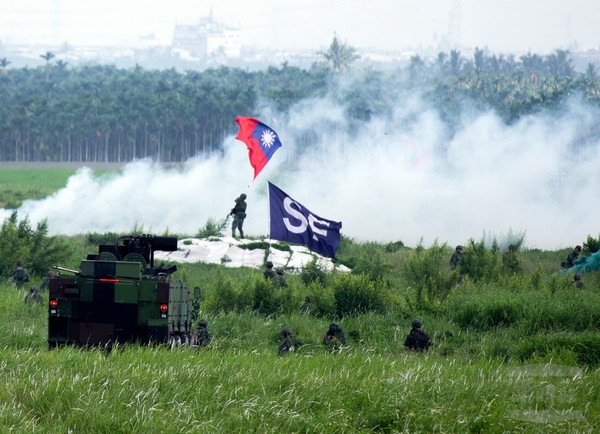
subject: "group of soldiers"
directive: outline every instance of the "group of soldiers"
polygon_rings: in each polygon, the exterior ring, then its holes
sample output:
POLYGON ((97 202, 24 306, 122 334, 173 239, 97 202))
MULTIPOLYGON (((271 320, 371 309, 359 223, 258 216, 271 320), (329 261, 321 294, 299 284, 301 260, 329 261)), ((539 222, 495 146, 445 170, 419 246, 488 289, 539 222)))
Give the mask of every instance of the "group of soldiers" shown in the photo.
MULTIPOLYGON (((422 325, 420 320, 413 320, 411 329, 405 340, 404 345, 406 349, 421 352, 428 350, 432 346, 432 341, 426 332, 422 330, 422 325)), ((342 327, 337 322, 331 322, 323 338, 322 343, 328 351, 334 351, 346 346, 346 335, 342 327)), ((285 355, 301 347, 303 343, 295 337, 290 327, 284 327, 281 331, 281 340, 278 346, 277 351, 278 355, 285 355)), ((197 346, 202 347, 208 346, 212 341, 212 337, 207 326, 207 321, 203 319, 199 323, 199 327, 195 334, 194 341, 197 346)))
MULTIPOLYGON (((428 350, 431 346, 432 342, 429 336, 422 328, 422 322, 416 319, 412 321, 411 329, 405 340, 404 345, 406 349, 421 352, 428 350)), ((346 338, 344 330, 338 323, 332 322, 329 326, 323 338, 322 343, 328 351, 334 351, 346 345, 346 338)), ((277 350, 279 355, 284 355, 300 347, 304 344, 295 338, 292 331, 289 327, 284 327, 281 331, 281 335, 282 339, 277 350)))
MULTIPOLYGON (((565 261, 561 262, 561 268, 568 269, 574 266, 576 261, 579 257, 581 253, 582 249, 581 245, 576 245, 574 249, 569 253, 565 261)), ((581 274, 577 273, 574 273, 573 278, 573 286, 578 289, 584 289, 584 285, 581 274)))
POLYGON ((281 268, 274 269, 274 265, 271 261, 267 261, 263 275, 266 280, 271 280, 275 285, 279 287, 283 287, 287 286, 287 284, 283 269, 281 268))
MULTIPOLYGON (((502 261, 502 266, 508 271, 512 273, 517 273, 521 271, 521 265, 516 253, 517 248, 511 243, 503 254, 502 261)), ((581 246, 577 245, 568 255, 565 261, 561 261, 561 269, 566 270, 574 266, 582 250, 581 246)), ((463 253, 463 246, 457 245, 453 254, 449 262, 451 269, 456 269, 460 270, 459 266, 461 262, 463 253)), ((573 273, 573 286, 578 289, 583 289, 584 285, 581 274, 577 273, 573 273)), ((462 273, 459 273, 459 284, 462 280, 462 273)))
MULTIPOLYGON (((18 290, 23 289, 30 280, 30 276, 28 271, 25 267, 22 260, 17 260, 13 273, 9 281, 10 282, 15 285, 18 290)), ((43 304, 44 300, 40 292, 47 289, 48 281, 49 277, 46 277, 42 282, 41 286, 38 290, 38 286, 30 285, 29 289, 24 298, 24 302, 29 303, 36 303, 43 304)))
MULTIPOLYGON (((516 273, 521 271, 521 265, 516 253, 516 249, 514 245, 510 244, 507 249, 503 254, 502 259, 502 266, 508 271, 512 273, 516 273)), ((461 245, 457 245, 449 263, 451 269, 458 269, 462 259, 463 251, 464 247, 461 245)), ((458 278, 462 280, 462 275, 458 278)))

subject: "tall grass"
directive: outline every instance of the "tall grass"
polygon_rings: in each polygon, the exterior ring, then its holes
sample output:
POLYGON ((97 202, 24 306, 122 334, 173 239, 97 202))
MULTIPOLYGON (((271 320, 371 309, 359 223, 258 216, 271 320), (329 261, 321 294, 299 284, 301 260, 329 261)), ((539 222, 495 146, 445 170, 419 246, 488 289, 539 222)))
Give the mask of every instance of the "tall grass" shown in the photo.
MULTIPOLYGON (((232 313, 207 316, 214 340, 210 347, 201 350, 122 346, 110 352, 69 348, 47 351, 45 346, 46 306, 25 304, 14 288, 0 287, 8 310, 0 321, 0 370, 5 385, 0 391, 0 425, 5 432, 120 432, 134 433, 163 432, 463 432, 591 432, 600 429, 600 370, 579 367, 563 344, 563 351, 550 351, 552 338, 542 341, 538 335, 516 340, 521 328, 505 326, 492 331, 474 331, 432 313, 421 318, 437 345, 428 355, 406 352, 402 345, 412 316, 373 313, 347 317, 339 321, 348 336, 348 346, 329 354, 321 344, 329 319, 295 314, 267 317, 254 313, 232 313), (304 345, 288 356, 278 357, 276 350, 283 326, 289 327, 304 345)), ((553 335, 576 348, 576 337, 558 334, 553 335)), ((584 332, 589 342, 597 342, 592 332, 584 332)))

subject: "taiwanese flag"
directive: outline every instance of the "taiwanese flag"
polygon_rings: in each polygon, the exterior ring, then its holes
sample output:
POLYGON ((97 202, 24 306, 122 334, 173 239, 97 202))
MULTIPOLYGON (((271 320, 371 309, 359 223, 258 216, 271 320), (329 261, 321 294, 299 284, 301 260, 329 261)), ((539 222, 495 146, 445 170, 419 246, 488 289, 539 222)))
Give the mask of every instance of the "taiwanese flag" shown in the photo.
POLYGON ((268 126, 256 119, 247 117, 237 116, 236 121, 240 127, 237 137, 235 138, 245 143, 248 148, 250 163, 254 170, 254 180, 259 173, 271 158, 277 149, 281 147, 281 143, 275 131, 268 126))

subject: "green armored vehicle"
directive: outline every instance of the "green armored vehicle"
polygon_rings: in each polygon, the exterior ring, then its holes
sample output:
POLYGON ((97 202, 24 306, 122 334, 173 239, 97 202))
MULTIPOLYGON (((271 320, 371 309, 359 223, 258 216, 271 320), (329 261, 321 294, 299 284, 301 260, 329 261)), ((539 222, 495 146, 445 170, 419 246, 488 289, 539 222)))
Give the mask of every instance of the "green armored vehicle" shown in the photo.
POLYGON ((177 251, 177 237, 157 237, 149 235, 119 237, 114 244, 100 245, 98 254, 90 254, 81 262, 79 271, 54 267, 70 275, 65 276, 59 275, 49 280, 49 290, 48 347, 52 348, 63 345, 94 346, 111 346, 116 343, 138 343, 142 345, 152 343, 181 344, 191 341, 192 304, 188 289, 183 281, 174 280, 170 277, 177 269, 175 265, 154 267, 154 251, 177 251))

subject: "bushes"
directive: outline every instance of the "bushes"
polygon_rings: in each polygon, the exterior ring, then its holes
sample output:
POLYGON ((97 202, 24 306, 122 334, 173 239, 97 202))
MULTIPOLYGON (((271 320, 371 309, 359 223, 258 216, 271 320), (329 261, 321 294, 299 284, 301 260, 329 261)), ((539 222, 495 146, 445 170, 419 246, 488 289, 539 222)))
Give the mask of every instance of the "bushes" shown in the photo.
POLYGON ((518 292, 508 289, 501 289, 494 285, 476 287, 472 282, 464 285, 452 295, 446 308, 447 315, 462 328, 480 331, 485 331, 501 327, 514 326, 519 328, 523 334, 527 335, 568 330, 575 332, 581 332, 600 329, 600 295, 581 292, 575 292, 570 288, 553 294, 549 291, 522 291, 518 292))
POLYGON ((368 276, 363 274, 359 275, 351 275, 341 274, 336 276, 332 283, 335 305, 335 313, 339 317, 370 312, 385 313, 390 299, 386 295, 386 287, 381 281, 375 282, 368 276))
POLYGON ((517 344, 514 350, 514 356, 520 360, 525 361, 534 358, 541 359, 545 361, 554 360, 558 362, 569 361, 574 358, 577 364, 594 367, 600 365, 600 336, 596 333, 584 333, 576 335, 569 333, 558 333, 549 335, 536 335, 521 341, 517 344))
POLYGON ((211 289, 203 306, 204 310, 213 314, 233 312, 253 311, 261 315, 266 316, 298 313, 307 294, 312 300, 310 313, 315 316, 331 318, 369 312, 385 313, 395 301, 388 286, 380 281, 375 282, 365 275, 354 275, 346 273, 332 274, 327 275, 329 285, 323 285, 320 279, 315 279, 304 285, 298 285, 296 281, 283 288, 276 287, 271 280, 264 279, 261 273, 249 273, 243 283, 226 277, 220 272, 211 284, 211 289))
POLYGON ((357 253, 353 260, 352 274, 363 274, 373 281, 385 279, 392 267, 391 263, 385 256, 383 250, 387 249, 374 243, 364 243, 357 251, 357 253))
POLYGON ((446 244, 439 245, 436 241, 430 248, 426 249, 420 244, 407 258, 404 264, 404 268, 405 278, 408 284, 415 289, 415 299, 416 307, 420 308, 426 305, 441 303, 448 295, 459 279, 458 273, 450 271, 448 264, 448 254, 446 244))
POLYGON ((60 238, 48 236, 47 221, 40 222, 33 230, 27 217, 19 222, 16 210, 2 224, 0 231, 0 275, 5 278, 10 277, 14 269, 17 259, 23 260, 25 266, 32 275, 45 275, 51 266, 61 262, 69 256, 69 252, 65 243, 60 238))
POLYGON ((498 277, 500 273, 499 258, 499 249, 497 244, 494 240, 490 249, 486 248, 483 240, 476 242, 470 239, 464 252, 460 264, 460 270, 464 275, 468 276, 474 281, 481 281, 488 282, 495 281, 498 277))

